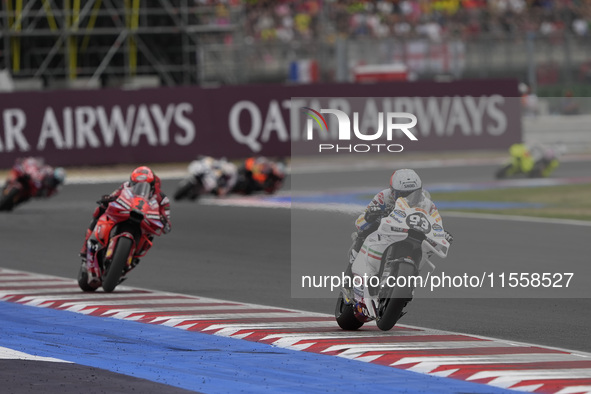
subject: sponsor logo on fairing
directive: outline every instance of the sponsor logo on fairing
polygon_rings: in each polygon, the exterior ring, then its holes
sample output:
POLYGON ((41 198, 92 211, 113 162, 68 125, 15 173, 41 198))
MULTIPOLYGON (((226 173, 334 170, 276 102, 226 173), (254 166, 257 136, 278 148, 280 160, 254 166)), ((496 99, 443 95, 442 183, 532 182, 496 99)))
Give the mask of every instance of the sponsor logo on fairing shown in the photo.
POLYGON ((406 214, 405 212, 401 210, 396 209, 393 211, 395 215, 400 217, 402 218, 406 218, 406 214))
MULTIPOLYGON (((399 223, 403 223, 404 222, 400 219, 394 216, 390 217, 394 220, 399 223)), ((386 223, 392 223, 392 221, 388 219, 387 221, 386 219, 386 223)))
POLYGON ((116 202, 122 206, 127 209, 129 209, 131 208, 129 204, 122 199, 121 198, 117 198, 116 202))
POLYGON ((444 229, 438 224, 433 224, 432 228, 433 228, 434 231, 441 231, 444 229))

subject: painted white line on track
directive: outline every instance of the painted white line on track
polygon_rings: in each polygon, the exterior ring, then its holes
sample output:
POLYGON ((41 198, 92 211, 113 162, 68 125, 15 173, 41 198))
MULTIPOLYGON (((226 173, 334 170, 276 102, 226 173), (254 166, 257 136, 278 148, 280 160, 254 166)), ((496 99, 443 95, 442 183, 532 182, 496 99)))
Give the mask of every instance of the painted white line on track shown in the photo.
POLYGON ((504 159, 493 158, 481 159, 477 158, 475 159, 458 159, 436 160, 426 160, 404 161, 399 160, 393 161, 370 161, 354 164, 347 163, 329 164, 320 164, 312 166, 308 164, 299 166, 296 164, 291 166, 291 174, 337 173, 344 172, 351 172, 373 170, 377 170, 392 169, 394 165, 398 167, 405 167, 419 169, 437 168, 446 167, 473 166, 478 166, 499 165, 503 163, 504 159))
POLYGON ((9 360, 20 360, 39 361, 52 362, 71 363, 71 362, 55 358, 49 357, 45 357, 37 356, 7 348, 3 347, 0 347, 0 359, 9 360))
POLYGON ((561 225, 571 225, 576 226, 591 227, 591 221, 551 218, 545 218, 522 216, 512 215, 492 214, 476 213, 449 211, 445 211, 442 215, 442 217, 464 218, 471 219, 493 220, 504 221, 512 221, 534 223, 539 223, 561 225))
MULTIPOLYGON (((306 160, 306 164, 300 165, 292 163, 291 174, 337 173, 342 172, 354 172, 359 171, 391 169, 395 166, 400 168, 405 167, 419 169, 459 167, 471 166, 469 167, 480 166, 500 165, 507 162, 507 157, 496 157, 492 158, 457 158, 426 160, 403 160, 397 159, 389 161, 383 160, 370 160, 352 164, 351 161, 330 163, 328 162, 321 162, 317 164, 311 165, 306 160)), ((584 162, 591 161, 591 155, 574 155, 562 158, 560 162, 584 162)))
MULTIPOLYGON (((243 199, 233 199, 229 198, 224 200, 210 200, 199 202, 208 205, 242 207, 275 208, 300 209, 301 210, 331 212, 343 214, 352 216, 361 214, 364 210, 364 206, 353 204, 342 204, 300 203, 278 202, 267 202, 263 200, 243 199)), ((450 211, 440 211, 442 217, 470 219, 506 221, 532 223, 539 223, 555 225, 565 225, 591 227, 591 221, 569 219, 547 218, 534 217, 514 215, 477 213, 450 211)))

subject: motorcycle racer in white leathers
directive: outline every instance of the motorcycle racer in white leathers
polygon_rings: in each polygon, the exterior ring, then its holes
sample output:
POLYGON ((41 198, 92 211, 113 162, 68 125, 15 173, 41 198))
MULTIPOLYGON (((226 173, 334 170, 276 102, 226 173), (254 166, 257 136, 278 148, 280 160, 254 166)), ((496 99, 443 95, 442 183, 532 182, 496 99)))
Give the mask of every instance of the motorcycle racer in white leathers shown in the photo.
POLYGON ((219 159, 214 161, 212 168, 215 172, 217 176, 217 187, 212 191, 215 195, 219 196, 223 196, 229 193, 234 187, 237 181, 238 177, 238 170, 236 166, 232 163, 228 161, 225 157, 219 159))
MULTIPOLYGON (((357 231, 352 234, 353 243, 349 251, 349 263, 345 273, 345 277, 352 278, 352 265, 367 236, 376 231, 382 218, 389 215, 395 207, 396 200, 401 197, 407 197, 417 190, 422 190, 422 196, 421 207, 430 213, 436 210, 435 204, 431 201, 429 193, 422 188, 422 181, 416 172, 411 169, 401 169, 393 172, 390 178, 390 187, 381 191, 375 195, 366 208, 356 221, 356 225, 357 231)), ((446 230, 445 238, 450 244, 454 238, 446 230)), ((420 194, 414 194, 420 197, 420 194)), ((345 286, 347 289, 351 286, 345 286)))
POLYGON ((190 173, 194 175, 202 175, 202 184, 205 192, 219 196, 223 196, 229 193, 236 184, 238 173, 236 166, 224 157, 218 159, 208 156, 200 156, 190 163, 188 168, 190 173))

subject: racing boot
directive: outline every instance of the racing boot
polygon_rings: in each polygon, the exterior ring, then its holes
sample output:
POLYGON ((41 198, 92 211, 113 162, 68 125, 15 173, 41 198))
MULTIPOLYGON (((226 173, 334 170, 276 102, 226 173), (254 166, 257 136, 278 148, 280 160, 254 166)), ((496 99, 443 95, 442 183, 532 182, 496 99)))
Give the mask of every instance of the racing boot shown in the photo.
MULTIPOLYGON (((101 206, 100 206, 95 209, 93 214, 93 218, 89 226, 86 230, 85 236, 85 240, 82 248, 79 254, 83 261, 86 261, 88 247, 87 244, 92 234, 100 216, 104 213, 105 209, 101 206)), ((103 196, 102 201, 109 196, 103 196)))
POLYGON ((369 313, 366 306, 363 302, 357 302, 354 307, 353 310, 354 310, 354 314, 357 320, 364 323, 367 322, 371 321, 372 319, 373 318, 369 317, 369 313))
POLYGON ((361 235, 357 232, 352 232, 351 236, 353 243, 350 249, 349 258, 350 263, 352 264, 360 250, 365 240, 365 236, 359 236, 361 235))
POLYGON ((83 262, 86 262, 88 248, 87 243, 92 233, 92 230, 88 229, 86 231, 84 244, 79 253, 79 255, 82 259, 83 262))
POLYGON ((343 295, 343 299, 346 304, 350 304, 354 301, 353 294, 353 282, 352 265, 353 264, 349 263, 346 270, 343 275, 343 282, 341 286, 341 292, 343 295))
POLYGON ((351 236, 353 241, 354 241, 348 253, 349 263, 345 272, 343 276, 343 282, 341 288, 342 294, 343 292, 343 297, 346 303, 351 303, 353 299, 353 281, 352 266, 363 244, 365 237, 360 237, 358 233, 354 232, 351 236))
POLYGON ((88 284, 94 288, 98 288, 102 284, 101 277, 101 271, 96 260, 96 255, 98 247, 96 243, 90 241, 88 242, 90 245, 86 257, 83 258, 83 262, 86 266, 88 273, 88 284), (90 259, 86 258, 90 256, 90 259))

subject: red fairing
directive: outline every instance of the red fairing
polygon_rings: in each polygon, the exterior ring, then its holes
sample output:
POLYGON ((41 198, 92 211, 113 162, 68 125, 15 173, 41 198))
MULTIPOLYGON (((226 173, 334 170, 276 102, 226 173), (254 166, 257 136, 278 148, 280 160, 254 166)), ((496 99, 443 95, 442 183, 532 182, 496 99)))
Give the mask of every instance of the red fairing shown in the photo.
MULTIPOLYGON (((170 216, 170 202, 168 198, 161 190, 161 182, 159 177, 154 174, 154 189, 153 198, 155 198, 158 203, 159 207, 159 213, 162 220, 165 220, 171 227, 170 216)), ((123 189, 130 186, 128 182, 124 182, 118 189, 111 193, 110 197, 115 198, 119 197, 123 189)))
POLYGON ((99 219, 95 227, 93 235, 98 242, 98 249, 88 252, 87 266, 91 275, 100 278, 101 266, 98 261, 99 257, 98 251, 108 246, 106 258, 109 258, 119 238, 124 237, 131 239, 133 243, 128 264, 135 258, 143 257, 152 245, 151 238, 162 234, 164 224, 161 219, 160 210, 160 205, 156 196, 145 197, 141 195, 134 194, 133 189, 127 185, 123 186, 110 196, 117 198, 110 202, 106 210, 99 219), (113 231, 116 226, 127 226, 125 227, 117 227, 119 231, 113 231))
POLYGON ((143 214, 144 219, 141 223, 141 228, 146 234, 160 235, 162 231, 163 225, 160 215, 160 204, 156 195, 148 199, 133 194, 130 188, 124 186, 119 192, 118 198, 114 201, 110 203, 105 213, 106 216, 116 224, 128 220, 133 211, 143 214))
POLYGON ((42 174, 39 167, 32 160, 25 160, 16 163, 10 171, 8 175, 8 182, 16 184, 19 182, 23 192, 27 194, 22 196, 22 198, 28 198, 36 196, 42 186, 42 174))

